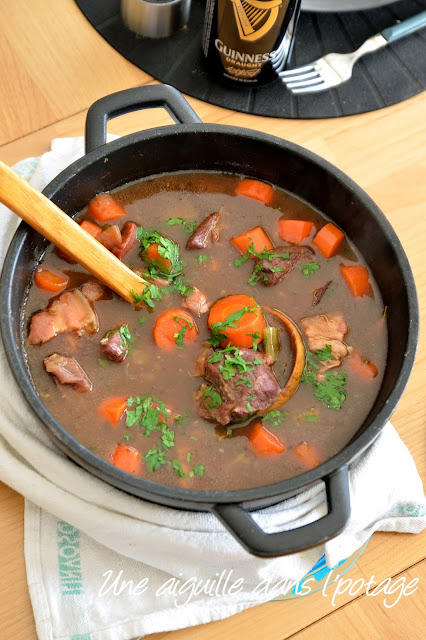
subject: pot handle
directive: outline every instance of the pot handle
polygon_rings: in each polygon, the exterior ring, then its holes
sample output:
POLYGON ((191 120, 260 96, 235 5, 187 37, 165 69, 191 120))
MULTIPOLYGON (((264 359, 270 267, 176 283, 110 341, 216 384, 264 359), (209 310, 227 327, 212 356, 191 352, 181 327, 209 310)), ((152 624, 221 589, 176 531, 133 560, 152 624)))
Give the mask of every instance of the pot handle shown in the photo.
POLYGON ((183 124, 192 124, 202 122, 179 91, 168 85, 148 85, 125 90, 111 94, 98 100, 89 108, 86 119, 85 142, 86 154, 105 144, 107 139, 107 124, 110 119, 141 109, 155 108, 162 107, 168 112, 176 123, 183 124))
POLYGON ((325 542, 333 538, 342 531, 349 519, 350 513, 350 499, 348 479, 348 468, 344 466, 324 478, 327 499, 328 513, 318 520, 292 530, 268 534, 261 529, 241 504, 215 504, 212 511, 228 529, 251 554, 263 557, 274 557, 298 552, 325 542))

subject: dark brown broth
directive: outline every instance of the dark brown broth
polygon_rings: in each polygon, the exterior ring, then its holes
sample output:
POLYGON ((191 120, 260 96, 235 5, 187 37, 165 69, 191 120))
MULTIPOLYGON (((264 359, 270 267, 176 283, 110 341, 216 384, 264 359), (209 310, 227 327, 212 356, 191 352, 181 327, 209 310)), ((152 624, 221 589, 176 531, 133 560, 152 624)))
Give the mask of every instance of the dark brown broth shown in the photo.
MULTIPOLYGON (((247 488, 277 482, 301 473, 305 470, 290 449, 303 441, 311 443, 324 461, 337 453, 350 441, 369 412, 379 389, 385 365, 387 338, 385 323, 381 321, 383 307, 379 289, 370 275, 375 297, 354 298, 340 274, 339 265, 342 260, 365 264, 357 249, 347 240, 338 255, 326 261, 316 250, 315 257, 321 268, 307 280, 297 267, 276 287, 250 286, 247 282, 253 267, 251 259, 237 269, 233 262, 239 255, 229 239, 260 224, 267 231, 275 246, 286 245, 278 236, 277 220, 282 215, 314 221, 319 229, 328 219, 306 203, 277 188, 272 208, 255 200, 233 195, 240 176, 209 173, 180 173, 143 180, 118 190, 115 195, 126 207, 129 216, 118 221, 120 228, 127 219, 155 229, 179 243, 185 264, 185 279, 203 291, 211 302, 223 296, 238 293, 253 296, 259 304, 279 308, 297 322, 305 316, 321 313, 341 312, 350 329, 345 341, 378 366, 379 374, 374 380, 362 381, 343 361, 343 367, 347 374, 347 398, 341 410, 332 410, 313 396, 313 388, 302 383, 294 396, 283 408, 290 415, 273 431, 289 448, 283 455, 264 457, 254 454, 245 436, 221 439, 214 426, 198 416, 193 396, 203 380, 190 376, 202 340, 208 339, 207 314, 196 320, 199 336, 193 345, 180 351, 165 354, 153 343, 152 330, 157 315, 168 307, 179 308, 183 299, 177 294, 167 294, 156 306, 154 313, 136 309, 114 296, 113 300, 94 303, 100 322, 100 334, 78 337, 72 334, 60 335, 45 345, 28 347, 28 360, 37 391, 49 410, 68 431, 89 449, 110 462, 117 442, 126 443, 122 435, 132 434, 128 443, 144 454, 158 443, 158 432, 154 432, 147 438, 138 427, 127 429, 124 418, 116 428, 99 419, 96 408, 108 396, 142 396, 148 394, 165 401, 175 414, 188 414, 179 424, 172 421, 170 427, 175 429, 175 442, 170 459, 177 457, 187 472, 195 463, 205 466, 204 477, 177 478, 170 465, 162 465, 155 473, 144 471, 145 476, 161 483, 210 490, 247 488), (223 216, 220 241, 200 253, 212 258, 201 265, 196 261, 200 251, 184 251, 188 235, 181 226, 167 226, 167 219, 180 217, 201 222, 207 214, 218 210, 223 205, 232 213, 223 216), (75 356, 94 384, 93 392, 84 394, 58 384, 44 371, 43 358, 54 352, 75 356), (127 321, 134 339, 127 359, 121 364, 100 360, 99 340, 107 331, 127 321), (330 280, 332 284, 320 304, 312 307, 312 291, 330 280), (313 410, 318 412, 318 422, 305 422, 302 413, 313 410), (213 260, 220 265, 217 271, 212 270, 213 260), (190 464, 185 462, 188 453, 193 453, 190 464)), ((73 286, 79 286, 86 273, 77 265, 67 265, 49 247, 43 263, 71 273, 73 286)), ((31 286, 26 309, 27 316, 46 306, 53 295, 31 286)), ((136 247, 124 261, 137 268, 142 264, 136 247)))

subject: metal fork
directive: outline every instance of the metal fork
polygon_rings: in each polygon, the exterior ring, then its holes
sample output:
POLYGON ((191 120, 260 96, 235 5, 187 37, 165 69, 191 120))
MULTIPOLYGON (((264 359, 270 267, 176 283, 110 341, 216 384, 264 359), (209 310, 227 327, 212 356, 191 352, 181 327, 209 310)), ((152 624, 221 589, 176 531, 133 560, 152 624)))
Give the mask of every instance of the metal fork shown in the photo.
POLYGON ((354 52, 345 54, 331 53, 324 56, 305 66, 280 72, 279 75, 288 88, 295 94, 299 94, 323 91, 342 84, 351 78, 353 65, 361 56, 379 49, 400 38, 412 33, 426 25, 426 10, 410 18, 385 29, 368 39, 354 52))

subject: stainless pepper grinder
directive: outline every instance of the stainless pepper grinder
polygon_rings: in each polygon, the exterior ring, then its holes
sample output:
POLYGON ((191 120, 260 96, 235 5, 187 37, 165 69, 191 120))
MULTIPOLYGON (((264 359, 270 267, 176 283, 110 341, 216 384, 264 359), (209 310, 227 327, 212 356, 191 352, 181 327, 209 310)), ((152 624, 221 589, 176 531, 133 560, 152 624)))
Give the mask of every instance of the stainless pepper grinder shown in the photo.
POLYGON ((129 29, 138 34, 150 38, 162 38, 170 36, 185 25, 189 18, 191 0, 121 0, 121 14, 124 22, 129 29))

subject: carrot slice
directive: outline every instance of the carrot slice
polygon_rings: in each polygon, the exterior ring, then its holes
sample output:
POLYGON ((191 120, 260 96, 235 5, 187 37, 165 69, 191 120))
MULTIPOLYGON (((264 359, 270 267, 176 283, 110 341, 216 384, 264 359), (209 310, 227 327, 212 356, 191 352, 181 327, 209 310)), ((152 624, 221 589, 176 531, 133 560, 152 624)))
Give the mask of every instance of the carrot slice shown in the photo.
POLYGON ((245 295, 232 295, 218 300, 214 303, 209 312, 208 323, 210 329, 218 329, 220 334, 226 335, 227 339, 222 342, 223 346, 229 344, 239 347, 253 348, 253 334, 258 334, 257 343, 263 341, 263 330, 266 325, 261 309, 253 298, 245 295), (214 327, 219 324, 225 323, 232 314, 238 312, 247 307, 253 310, 244 312, 240 319, 232 322, 234 326, 214 327))
POLYGON ((88 212, 91 218, 98 222, 103 223, 126 215, 126 211, 122 205, 111 195, 107 193, 101 193, 94 197, 90 202, 88 206, 88 212))
POLYGON ((141 454, 136 448, 119 443, 116 447, 112 456, 113 465, 129 473, 134 474, 140 473, 141 469, 141 454))
POLYGON ((186 312, 178 308, 170 309, 162 313, 157 319, 153 331, 154 340, 158 347, 167 351, 171 351, 188 346, 195 340, 198 334, 198 330, 192 317, 186 312))
MULTIPOLYGON (((250 246, 254 246, 254 250, 259 253, 266 249, 268 251, 273 249, 273 245, 266 233, 260 226, 258 226, 238 236, 231 238, 231 241, 241 254, 245 254, 250 246)), ((251 258, 256 257, 252 255, 251 258)))
POLYGON ((87 220, 83 220, 80 224, 80 227, 90 234, 91 236, 95 238, 101 233, 102 229, 100 226, 87 220))
POLYGON ((292 451, 294 454, 302 463, 305 468, 310 469, 314 468, 320 465, 321 461, 317 453, 310 443, 302 442, 292 449, 292 451))
POLYGON ((329 223, 320 229, 320 231, 315 236, 312 243, 315 245, 325 258, 329 258, 335 255, 343 241, 346 235, 337 227, 333 223, 329 223))
POLYGON ((278 437, 269 430, 260 421, 256 421, 253 425, 248 436, 249 441, 251 446, 256 453, 260 455, 271 454, 281 454, 286 450, 286 446, 280 441, 278 437))
POLYGON ((103 419, 111 423, 111 425, 116 426, 127 409, 127 396, 120 396, 116 397, 108 398, 99 405, 97 409, 98 415, 103 419))
POLYGON ((238 184, 235 191, 236 195, 243 195, 264 202, 265 205, 269 205, 272 201, 274 196, 274 190, 272 186, 266 183, 257 180, 245 178, 238 184))
POLYGON ((365 295, 372 295, 372 288, 369 280, 369 276, 367 268, 361 265, 348 266, 340 264, 340 268, 341 272, 347 283, 352 293, 356 297, 361 297, 365 295))
POLYGON ((172 264, 170 260, 161 256, 159 252, 159 245, 156 243, 151 243, 143 255, 144 260, 159 268, 162 272, 169 273, 171 272, 172 264))
POLYGON ((348 360, 353 369, 361 378, 365 380, 369 380, 373 379, 378 376, 378 371, 376 366, 368 360, 362 357, 358 352, 354 351, 350 356, 348 360))
POLYGON ((279 234, 284 241, 296 244, 302 243, 311 233, 315 225, 312 221, 296 220, 291 220, 283 218, 278 219, 279 230, 279 234))
POLYGON ((51 268, 47 269, 40 266, 36 268, 34 276, 34 281, 37 287, 46 291, 57 292, 66 288, 69 282, 69 276, 55 269, 51 268))

